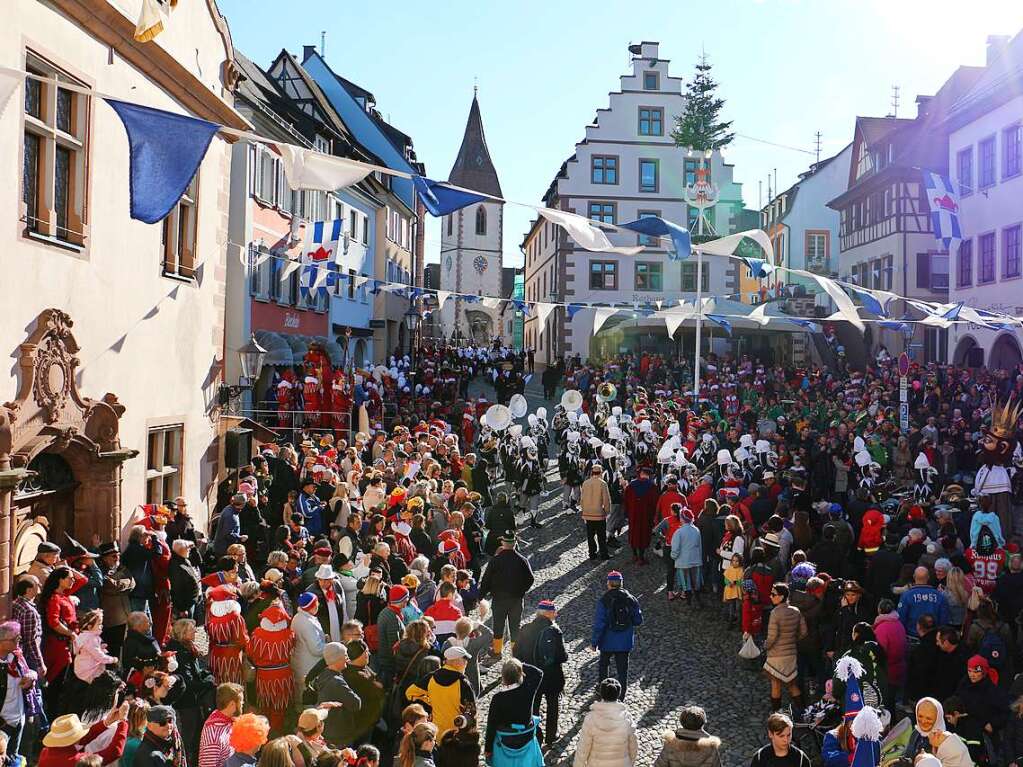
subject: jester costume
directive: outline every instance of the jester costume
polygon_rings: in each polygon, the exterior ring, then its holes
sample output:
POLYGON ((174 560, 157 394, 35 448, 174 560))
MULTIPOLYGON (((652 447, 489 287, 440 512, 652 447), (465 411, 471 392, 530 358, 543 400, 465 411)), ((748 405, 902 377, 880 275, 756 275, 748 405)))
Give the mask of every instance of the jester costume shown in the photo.
POLYGON ((246 646, 248 638, 245 624, 235 589, 229 585, 222 585, 211 589, 208 594, 209 605, 206 628, 210 643, 209 666, 217 684, 228 682, 243 684, 244 680, 242 661, 242 653, 246 646))
POLYGON ((981 465, 975 477, 975 491, 982 509, 997 515, 1003 532, 1010 536, 1013 530, 1012 507, 1012 489, 1009 471, 1016 446, 1015 429, 1023 408, 1023 403, 1013 403, 1011 399, 1003 406, 995 405, 992 411, 990 426, 984 433, 978 458, 981 465))
POLYGON ((294 687, 290 658, 295 646, 295 638, 288 615, 278 603, 274 602, 261 613, 259 626, 253 631, 247 645, 247 656, 255 668, 255 686, 259 709, 266 714, 274 731, 282 731, 285 714, 291 705, 294 687))

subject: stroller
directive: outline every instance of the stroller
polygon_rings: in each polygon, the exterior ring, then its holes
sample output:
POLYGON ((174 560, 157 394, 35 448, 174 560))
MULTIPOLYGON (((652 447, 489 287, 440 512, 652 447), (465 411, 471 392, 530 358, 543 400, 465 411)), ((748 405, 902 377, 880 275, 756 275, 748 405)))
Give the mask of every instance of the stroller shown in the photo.
POLYGON ((842 706, 837 702, 827 698, 822 699, 804 709, 801 716, 796 717, 790 709, 788 713, 793 722, 792 741, 812 759, 818 761, 822 753, 822 748, 825 736, 832 729, 838 726, 842 719, 842 706))

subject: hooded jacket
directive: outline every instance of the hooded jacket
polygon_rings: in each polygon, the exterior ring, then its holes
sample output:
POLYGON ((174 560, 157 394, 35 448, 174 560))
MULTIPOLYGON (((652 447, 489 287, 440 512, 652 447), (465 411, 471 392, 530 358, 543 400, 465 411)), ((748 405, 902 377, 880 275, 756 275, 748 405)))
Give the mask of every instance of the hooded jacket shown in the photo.
POLYGON ((635 725, 626 705, 617 701, 598 701, 593 703, 583 722, 574 760, 574 767, 630 767, 635 763, 638 747, 635 725))
POLYGON ((463 674, 446 664, 429 676, 422 687, 419 683, 410 685, 406 691, 406 697, 411 700, 424 703, 431 707, 433 721, 437 726, 439 732, 443 732, 454 727, 454 720, 460 714, 468 712, 474 714, 476 701, 471 687, 463 674))
POLYGON ((887 674, 889 685, 893 687, 899 687, 905 683, 907 671, 907 658, 908 646, 906 632, 896 613, 879 614, 874 621, 874 630, 878 645, 884 650, 887 662, 887 674))

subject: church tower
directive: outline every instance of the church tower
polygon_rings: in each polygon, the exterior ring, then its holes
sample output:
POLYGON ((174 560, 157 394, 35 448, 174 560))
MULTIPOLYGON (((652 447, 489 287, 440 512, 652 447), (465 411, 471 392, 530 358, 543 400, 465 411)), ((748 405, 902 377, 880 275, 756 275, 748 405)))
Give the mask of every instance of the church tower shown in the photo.
MULTIPOLYGON (((502 287, 503 263, 502 246, 503 224, 503 202, 484 201, 470 205, 444 217, 441 222, 440 289, 465 294, 504 298, 502 287)), ((474 92, 462 143, 448 180, 451 184, 492 196, 503 197, 501 187, 486 144, 479 104, 474 92)), ((445 304, 441 317, 444 336, 450 340, 453 336, 477 345, 490 345, 495 337, 507 342, 502 329, 512 315, 503 303, 492 309, 481 302, 468 302, 451 296, 445 304)))

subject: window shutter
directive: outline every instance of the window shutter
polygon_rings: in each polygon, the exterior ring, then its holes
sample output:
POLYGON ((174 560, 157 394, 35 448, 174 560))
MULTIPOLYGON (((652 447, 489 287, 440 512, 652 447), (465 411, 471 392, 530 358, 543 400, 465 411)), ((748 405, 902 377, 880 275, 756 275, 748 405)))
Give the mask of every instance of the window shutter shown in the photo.
POLYGON ((917 253, 917 264, 916 287, 930 290, 930 253, 917 253))

